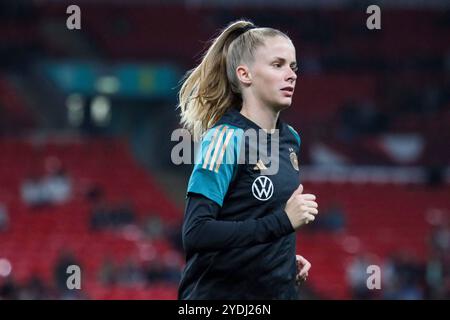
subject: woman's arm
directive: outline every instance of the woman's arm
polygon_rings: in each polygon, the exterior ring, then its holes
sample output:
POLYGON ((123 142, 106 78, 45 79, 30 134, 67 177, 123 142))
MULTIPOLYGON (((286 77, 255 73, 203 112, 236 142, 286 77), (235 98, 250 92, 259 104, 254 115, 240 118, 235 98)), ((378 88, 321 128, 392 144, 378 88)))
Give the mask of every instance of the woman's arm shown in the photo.
POLYGON ((250 219, 243 221, 227 221, 217 220, 220 207, 217 203, 199 194, 190 193, 187 200, 185 215, 182 233, 183 239, 183 244, 186 252, 218 250, 225 248, 241 247, 268 242, 294 232, 292 225, 286 213, 282 209, 264 217, 259 219, 250 219))

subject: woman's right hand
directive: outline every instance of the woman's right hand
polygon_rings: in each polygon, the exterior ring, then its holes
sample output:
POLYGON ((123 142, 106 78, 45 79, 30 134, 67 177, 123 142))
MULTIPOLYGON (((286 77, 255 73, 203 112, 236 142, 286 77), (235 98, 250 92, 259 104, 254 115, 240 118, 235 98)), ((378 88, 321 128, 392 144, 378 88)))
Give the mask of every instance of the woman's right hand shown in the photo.
POLYGON ((298 188, 294 192, 289 199, 286 204, 285 210, 291 223, 293 228, 296 230, 300 227, 310 222, 315 220, 315 217, 318 213, 318 205, 316 201, 316 196, 312 194, 303 194, 303 186, 301 183, 298 188))

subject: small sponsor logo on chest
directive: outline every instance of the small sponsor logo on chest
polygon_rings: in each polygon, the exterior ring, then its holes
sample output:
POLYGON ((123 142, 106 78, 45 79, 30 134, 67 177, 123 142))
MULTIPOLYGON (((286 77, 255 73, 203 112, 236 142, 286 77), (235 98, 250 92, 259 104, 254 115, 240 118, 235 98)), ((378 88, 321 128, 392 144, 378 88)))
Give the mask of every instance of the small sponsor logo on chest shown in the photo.
POLYGON ((271 179, 266 176, 258 176, 254 181, 252 185, 252 193, 255 198, 261 201, 265 201, 269 200, 272 196, 274 191, 274 186, 271 180, 271 179))

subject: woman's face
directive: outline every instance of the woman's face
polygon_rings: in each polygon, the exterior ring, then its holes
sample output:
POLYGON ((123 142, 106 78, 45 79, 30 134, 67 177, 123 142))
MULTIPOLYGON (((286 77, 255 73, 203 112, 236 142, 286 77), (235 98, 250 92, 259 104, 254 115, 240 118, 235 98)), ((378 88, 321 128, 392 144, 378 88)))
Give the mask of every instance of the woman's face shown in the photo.
POLYGON ((281 36, 276 36, 267 38, 264 45, 257 48, 254 55, 254 60, 249 69, 251 76, 251 84, 250 88, 255 99, 262 104, 272 108, 277 111, 287 108, 291 105, 297 77, 296 74, 297 68, 295 48, 290 40, 281 36))

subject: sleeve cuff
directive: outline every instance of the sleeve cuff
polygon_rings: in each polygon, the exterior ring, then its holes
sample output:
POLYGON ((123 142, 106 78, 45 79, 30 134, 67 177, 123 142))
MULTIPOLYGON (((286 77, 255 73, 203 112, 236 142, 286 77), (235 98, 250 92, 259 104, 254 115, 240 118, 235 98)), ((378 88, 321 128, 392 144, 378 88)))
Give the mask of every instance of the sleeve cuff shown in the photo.
POLYGON ((275 213, 275 215, 276 215, 281 227, 282 232, 285 236, 286 235, 295 231, 287 215, 287 214, 284 210, 280 210, 275 213))

